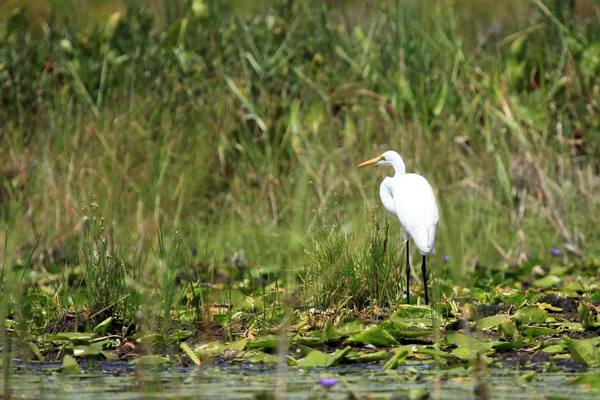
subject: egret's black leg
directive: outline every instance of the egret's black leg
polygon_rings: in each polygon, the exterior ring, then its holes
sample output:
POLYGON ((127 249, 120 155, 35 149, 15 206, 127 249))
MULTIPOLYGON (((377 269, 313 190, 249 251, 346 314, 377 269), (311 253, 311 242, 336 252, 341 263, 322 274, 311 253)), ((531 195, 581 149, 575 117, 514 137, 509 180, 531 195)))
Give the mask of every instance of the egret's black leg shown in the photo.
POLYGON ((410 276, 410 267, 409 246, 409 239, 407 239, 406 242, 406 275, 407 283, 406 290, 407 304, 410 304, 409 292, 410 276))
POLYGON ((429 303, 428 300, 427 281, 426 261, 426 257, 424 254, 422 257, 422 273, 424 289, 425 297, 425 302, 428 306, 429 303))

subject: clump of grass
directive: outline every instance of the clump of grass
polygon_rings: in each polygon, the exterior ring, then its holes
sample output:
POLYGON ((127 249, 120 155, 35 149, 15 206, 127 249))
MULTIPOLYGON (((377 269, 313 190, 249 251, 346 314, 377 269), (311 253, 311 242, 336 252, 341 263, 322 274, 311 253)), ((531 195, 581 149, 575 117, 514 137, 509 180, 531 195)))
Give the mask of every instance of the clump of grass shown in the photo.
POLYGON ((313 230, 312 248, 308 252, 308 259, 304 284, 311 296, 308 301, 310 305, 326 308, 332 307, 337 308, 349 307, 356 309, 362 309, 368 306, 388 307, 398 301, 403 293, 402 281, 398 264, 399 254, 395 238, 390 237, 388 222, 383 225, 379 224, 374 207, 364 214, 366 219, 357 224, 345 222, 343 206, 335 201, 334 218, 328 218, 326 209, 324 216, 318 217, 313 230))
POLYGON ((120 254, 121 250, 115 240, 116 223, 106 223, 105 218, 99 215, 99 204, 95 201, 82 208, 81 244, 80 248, 81 260, 85 289, 87 293, 88 305, 88 310, 100 321, 109 316, 116 315, 129 320, 138 309, 137 296, 127 283, 127 274, 133 280, 137 279, 137 269, 135 265, 128 266, 120 254))

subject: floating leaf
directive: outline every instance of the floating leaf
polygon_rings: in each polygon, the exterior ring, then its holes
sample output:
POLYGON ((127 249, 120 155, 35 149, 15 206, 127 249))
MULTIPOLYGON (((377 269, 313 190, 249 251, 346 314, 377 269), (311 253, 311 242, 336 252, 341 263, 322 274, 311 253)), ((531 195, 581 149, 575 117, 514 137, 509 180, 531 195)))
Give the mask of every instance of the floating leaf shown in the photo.
POLYGON ((89 344, 89 342, 97 337, 97 335, 92 333, 67 332, 66 332, 60 333, 50 336, 47 340, 51 342, 69 341, 72 345, 77 345, 81 344, 82 345, 89 344))
POLYGON ((544 327, 540 327, 524 325, 520 327, 520 329, 523 334, 527 336, 539 336, 557 333, 562 332, 558 329, 556 329, 544 327))
POLYGON ((524 307, 519 310, 515 313, 514 317, 519 323, 524 324, 541 323, 545 322, 546 318, 548 317, 548 313, 544 310, 543 310, 538 307, 524 307))
POLYGON ((98 359, 105 359, 102 349, 102 345, 99 343, 95 343, 90 345, 84 345, 74 346, 72 349, 72 353, 74 356, 87 358, 98 359))
POLYGON ((383 370, 393 370, 397 368, 400 364, 404 363, 408 355, 408 350, 404 350, 397 352, 391 359, 386 362, 383 368, 383 370))
POLYGON ((583 375, 575 379, 570 382, 570 385, 584 385, 588 386, 593 389, 600 389, 600 374, 596 374, 592 375, 583 375))
POLYGON ((63 357, 63 361, 61 369, 61 373, 65 375, 80 375, 81 373, 81 369, 79 365, 76 360, 72 356, 66 355, 63 357))
POLYGON ((593 367, 600 366, 600 354, 596 348, 597 340, 590 339, 576 340, 565 338, 565 343, 569 346, 569 350, 572 356, 581 364, 585 366, 593 367))
POLYGON ((495 328, 502 322, 508 319, 509 317, 510 316, 500 314, 502 315, 493 315, 479 320, 476 324, 477 328, 481 330, 489 330, 495 328))
POLYGON ((152 367, 166 365, 170 363, 169 359, 165 357, 154 355, 147 355, 149 356, 144 356, 132 361, 133 364, 152 367))
POLYGON ((536 288, 540 288, 543 289, 553 287, 558 285, 562 280, 562 279, 555 275, 548 275, 544 277, 533 282, 533 286, 536 288))
POLYGON ((45 360, 39 349, 39 347, 33 342, 27 342, 29 349, 34 357, 39 361, 44 362, 45 360))
POLYGON ((213 355, 220 354, 226 349, 225 345, 219 342, 210 342, 197 346, 193 351, 194 353, 200 355, 213 355))
POLYGON ((561 343, 559 344, 551 345, 546 347, 542 349, 543 352, 551 354, 556 353, 560 353, 566 350, 567 350, 568 346, 565 344, 561 343))
POLYGON ((243 359, 251 363, 258 363, 273 364, 279 361, 279 357, 275 355, 270 354, 259 351, 250 351, 243 354, 243 359))
POLYGON ((193 335, 193 332, 189 330, 177 330, 175 331, 169 335, 169 338, 173 340, 179 340, 179 341, 187 339, 193 335))
POLYGON ((233 342, 229 343, 226 345, 227 349, 241 351, 245 349, 247 345, 247 340, 245 339, 241 339, 233 342))
POLYGON ((530 372, 521 376, 520 377, 521 380, 528 382, 532 381, 533 379, 537 377, 537 372, 533 371, 531 372, 530 372))
POLYGON ((94 327, 93 331, 95 334, 102 335, 100 336, 105 335, 112 322, 115 319, 112 317, 108 317, 96 326, 94 327))
POLYGON ((343 358, 344 358, 351 352, 351 348, 352 347, 348 346, 343 349, 337 349, 334 353, 329 356, 326 366, 334 366, 339 364, 343 358))
POLYGON ((514 321, 508 319, 501 322, 498 326, 498 330, 497 330, 499 338, 503 340, 511 342, 519 340, 521 336, 514 321))
POLYGON ((313 350, 305 357, 297 361, 297 366, 303 368, 316 367, 320 367, 325 366, 328 362, 328 357, 322 352, 317 350, 313 350))
POLYGON ((503 351, 514 350, 522 348, 524 346, 524 342, 519 340, 520 341, 504 342, 497 342, 491 347, 495 350, 499 351, 503 351))
POLYGON ((268 350, 275 349, 278 345, 279 337, 275 335, 267 335, 259 338, 257 340, 247 343, 248 348, 255 349, 261 348, 268 350))
POLYGON ((361 319, 355 318, 347 318, 339 323, 337 329, 337 333, 341 336, 347 337, 362 332, 363 328, 362 327, 363 323, 361 319))
POLYGON ((357 353, 352 357, 347 360, 359 363, 364 363, 380 361, 386 361, 389 357, 389 353, 385 351, 380 351, 372 353, 357 353))
POLYGON ((582 301, 579 303, 578 310, 578 314, 582 327, 586 330, 595 328, 600 327, 600 321, 598 321, 598 317, 592 310, 589 305, 582 301))
POLYGON ((379 326, 374 325, 362 332, 350 337, 347 341, 352 342, 367 343, 376 346, 386 346, 397 345, 398 343, 394 337, 386 330, 379 326))
POLYGON ((180 348, 192 362, 196 365, 201 365, 201 362, 199 358, 192 350, 187 343, 183 342, 179 345, 180 348))
POLYGON ((433 326, 433 319, 435 315, 431 307, 427 306, 407 305, 400 305, 394 314, 389 317, 389 321, 395 323, 399 323, 406 327, 410 326, 422 328, 429 328, 433 326))

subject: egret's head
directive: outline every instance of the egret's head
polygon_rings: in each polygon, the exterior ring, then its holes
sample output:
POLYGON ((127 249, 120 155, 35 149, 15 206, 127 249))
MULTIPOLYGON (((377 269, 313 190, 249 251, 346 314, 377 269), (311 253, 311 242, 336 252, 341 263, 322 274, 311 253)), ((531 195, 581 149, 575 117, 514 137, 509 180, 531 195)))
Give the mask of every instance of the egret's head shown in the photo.
POLYGON ((359 164, 359 167, 362 167, 370 165, 390 165, 394 166, 399 165, 404 165, 403 161, 401 157, 397 152, 393 151, 386 151, 381 155, 372 159, 359 164))

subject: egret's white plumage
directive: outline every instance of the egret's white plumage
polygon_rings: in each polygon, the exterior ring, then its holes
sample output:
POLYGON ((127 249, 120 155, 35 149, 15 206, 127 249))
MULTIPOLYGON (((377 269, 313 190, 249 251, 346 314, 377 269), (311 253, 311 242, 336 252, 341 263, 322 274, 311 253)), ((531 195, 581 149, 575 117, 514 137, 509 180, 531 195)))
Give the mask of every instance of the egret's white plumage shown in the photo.
MULTIPOLYGON (((423 257, 423 278, 425 286, 426 303, 428 301, 426 281, 426 256, 436 253, 434 243, 439 215, 433 190, 431 186, 425 178, 420 175, 406 172, 404 163, 400 155, 393 151, 387 151, 380 156, 359 165, 359 166, 376 165, 391 165, 395 171, 395 175, 384 179, 380 187, 380 195, 383 205, 390 214, 397 216, 403 228, 404 235, 407 245, 407 279, 409 270, 408 251, 408 239, 412 238, 423 257)), ((408 287, 407 288, 407 301, 409 300, 408 287)))

